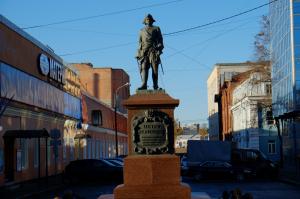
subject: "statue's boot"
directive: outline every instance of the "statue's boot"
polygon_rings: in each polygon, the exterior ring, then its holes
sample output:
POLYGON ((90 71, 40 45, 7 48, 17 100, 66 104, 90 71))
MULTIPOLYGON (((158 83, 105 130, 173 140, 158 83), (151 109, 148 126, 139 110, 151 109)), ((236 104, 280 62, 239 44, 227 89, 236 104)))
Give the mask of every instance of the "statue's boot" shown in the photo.
POLYGON ((155 75, 152 76, 153 80, 153 86, 154 90, 155 90, 159 89, 158 84, 158 77, 155 75))
POLYGON ((146 90, 147 89, 147 85, 142 85, 142 86, 137 89, 139 90, 146 90))
POLYGON ((148 70, 147 72, 144 68, 141 72, 142 84, 142 86, 137 89, 140 90, 146 90, 147 88, 148 73, 148 70))

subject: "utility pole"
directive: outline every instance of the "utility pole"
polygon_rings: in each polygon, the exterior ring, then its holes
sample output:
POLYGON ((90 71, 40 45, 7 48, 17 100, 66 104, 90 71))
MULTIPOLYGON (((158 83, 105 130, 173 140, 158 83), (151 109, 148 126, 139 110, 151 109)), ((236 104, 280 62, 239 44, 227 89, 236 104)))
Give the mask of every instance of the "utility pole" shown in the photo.
POLYGON ((114 94, 114 118, 115 122, 114 120, 115 126, 115 143, 116 155, 114 156, 118 157, 119 153, 118 155, 118 135, 117 130, 118 132, 117 125, 117 95, 119 90, 124 87, 129 86, 130 86, 130 83, 128 82, 123 85, 117 88, 114 94))

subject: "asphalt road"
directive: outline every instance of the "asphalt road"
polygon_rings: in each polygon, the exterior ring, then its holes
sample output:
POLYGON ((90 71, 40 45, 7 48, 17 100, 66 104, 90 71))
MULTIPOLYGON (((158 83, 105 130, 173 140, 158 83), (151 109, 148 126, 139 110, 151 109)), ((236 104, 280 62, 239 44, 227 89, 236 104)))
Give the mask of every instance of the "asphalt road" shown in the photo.
MULTIPOLYGON (((183 182, 187 183, 191 186, 192 192, 206 192, 210 197, 218 199, 222 196, 223 191, 229 191, 233 190, 237 188, 241 190, 243 194, 248 192, 252 194, 255 199, 280 199, 284 198, 295 199, 300 199, 300 187, 295 185, 285 183, 277 181, 260 180, 239 182, 233 181, 207 181, 197 182, 187 178, 183 178, 183 182)), ((102 194, 111 194, 116 186, 117 184, 112 183, 110 184, 81 184, 63 187, 57 190, 42 194, 43 195, 36 196, 36 198, 52 198, 52 199, 56 196, 62 197, 64 193, 72 191, 72 193, 78 196, 78 198, 92 199, 96 198, 102 194)))

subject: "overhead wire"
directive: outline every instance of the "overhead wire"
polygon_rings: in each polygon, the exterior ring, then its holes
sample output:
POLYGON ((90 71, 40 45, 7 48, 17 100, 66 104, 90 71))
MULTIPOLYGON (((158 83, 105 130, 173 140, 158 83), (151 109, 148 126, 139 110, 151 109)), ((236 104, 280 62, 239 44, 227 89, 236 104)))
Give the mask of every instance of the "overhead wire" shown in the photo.
MULTIPOLYGON (((214 36, 206 40, 199 43, 194 44, 181 50, 178 50, 168 45, 165 45, 169 48, 177 52, 174 53, 166 57, 166 59, 167 59, 178 54, 180 54, 185 57, 193 61, 198 64, 203 65, 203 63, 201 63, 196 59, 183 53, 185 51, 191 48, 201 45, 217 38, 227 33, 232 31, 241 26, 240 25, 232 29, 228 29, 224 34, 224 32, 220 34, 214 36)), ((126 43, 113 45, 100 48, 92 49, 81 51, 74 52, 61 54, 58 56, 63 56, 61 57, 68 56, 92 52, 106 50, 114 48, 116 48, 131 45, 137 43, 135 42, 128 42, 126 43)), ((248 18, 247 21, 249 20, 248 18)), ((228 24, 227 22, 226 24, 228 24)))
POLYGON ((189 28, 184 29, 172 32, 164 34, 164 35, 169 36, 169 35, 173 35, 189 31, 197 29, 208 26, 228 20, 245 14, 261 8, 271 4, 279 0, 274 0, 269 2, 256 7, 236 14, 228 17, 217 20, 204 24, 196 26, 189 28))
MULTIPOLYGON (((210 41, 214 40, 222 36, 239 28, 246 25, 247 23, 248 22, 244 23, 227 30, 226 31, 216 35, 198 43, 192 45, 184 49, 180 50, 175 49, 175 48, 168 46, 170 45, 165 45, 169 48, 176 51, 176 52, 170 55, 165 58, 166 59, 170 58, 178 54, 180 54, 185 57, 202 66, 206 67, 210 69, 209 67, 205 66, 205 64, 200 63, 198 60, 193 57, 189 56, 184 53, 183 52, 197 46, 203 45, 210 41)), ((207 45, 203 47, 207 47, 207 45)))
MULTIPOLYGON (((273 3, 279 0, 274 0, 267 3, 263 4, 254 8, 247 10, 231 16, 214 21, 201 25, 193 27, 186 29, 181 30, 169 33, 166 33, 162 35, 164 36, 170 36, 181 33, 205 27, 218 23, 234 18, 240 16, 258 9, 271 4, 272 3, 273 3)), ((135 42, 129 42, 131 43, 127 43, 116 45, 110 46, 102 48, 92 49, 90 50, 80 51, 72 53, 66 53, 59 56, 66 56, 78 54, 103 50, 120 47, 130 45, 134 43, 135 42)), ((170 1, 172 2, 167 2, 164 4, 169 3, 173 3, 178 1, 170 1)))
MULTIPOLYGON (((104 35, 113 36, 130 37, 135 37, 136 35, 137 34, 132 34, 128 33, 104 32, 95 30, 83 29, 74 28, 68 27, 70 28, 62 27, 53 27, 49 26, 51 27, 44 27, 42 28, 57 30, 62 31, 79 32, 88 33, 92 33, 104 35)), ((211 31, 204 32, 203 30, 211 29, 216 27, 225 26, 229 24, 237 23, 242 21, 249 20, 249 18, 245 19, 244 19, 233 21, 232 21, 225 23, 214 25, 200 29, 201 33, 211 33, 211 31)), ((250 17, 252 18, 261 17, 259 16, 253 16, 255 17, 250 17)), ((199 34, 199 32, 196 33, 199 34)), ((216 32, 215 30, 214 32, 216 32)))
POLYGON ((38 28, 48 26, 60 24, 62 24, 79 21, 87 20, 91 19, 96 18, 107 16, 115 15, 117 14, 126 13, 134 11, 148 8, 161 6, 170 4, 179 2, 184 0, 172 0, 174 1, 170 1, 162 3, 152 4, 147 6, 143 6, 135 8, 122 10, 109 12, 107 13, 100 14, 86 17, 84 17, 73 19, 66 20, 44 24, 31 26, 20 28, 24 30, 38 28))

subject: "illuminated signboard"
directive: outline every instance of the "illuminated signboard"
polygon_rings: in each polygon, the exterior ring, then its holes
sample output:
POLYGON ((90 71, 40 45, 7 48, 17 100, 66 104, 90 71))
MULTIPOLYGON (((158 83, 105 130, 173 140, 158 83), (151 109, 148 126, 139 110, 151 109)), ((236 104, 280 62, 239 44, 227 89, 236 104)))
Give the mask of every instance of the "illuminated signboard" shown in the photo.
POLYGON ((39 66, 41 74, 42 74, 49 77, 54 80, 62 84, 65 84, 65 68, 64 66, 53 59, 48 57, 44 54, 40 54, 39 61, 39 66))

